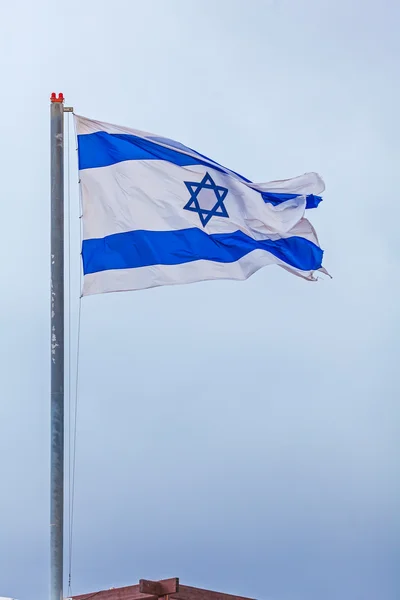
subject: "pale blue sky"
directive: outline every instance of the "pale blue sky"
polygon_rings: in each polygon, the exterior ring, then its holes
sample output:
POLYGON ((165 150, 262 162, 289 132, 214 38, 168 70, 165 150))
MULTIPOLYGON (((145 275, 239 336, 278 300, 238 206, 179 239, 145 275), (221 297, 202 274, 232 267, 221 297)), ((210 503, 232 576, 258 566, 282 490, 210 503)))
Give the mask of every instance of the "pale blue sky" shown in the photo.
MULTIPOLYGON (((48 593, 49 427, 49 93, 62 91, 79 114, 165 135, 181 141, 257 182, 290 177, 315 169, 324 177, 327 187, 321 207, 310 214, 325 252, 325 265, 335 278, 312 285, 274 267, 263 269, 246 282, 216 282, 83 299, 82 319, 73 594, 134 583, 140 578, 180 577, 182 583, 271 600, 399 600, 399 334, 400 249, 398 239, 399 106, 400 6, 397 1, 325 0, 185 0, 29 2, 25 0, 5 6, 0 25, 2 217, 0 227, 2 290, 0 297, 0 594, 24 600, 40 600, 48 593)), ((78 291, 78 199, 75 158, 71 148, 74 296, 78 291)), ((77 299, 73 302, 73 328, 77 312, 77 299)))

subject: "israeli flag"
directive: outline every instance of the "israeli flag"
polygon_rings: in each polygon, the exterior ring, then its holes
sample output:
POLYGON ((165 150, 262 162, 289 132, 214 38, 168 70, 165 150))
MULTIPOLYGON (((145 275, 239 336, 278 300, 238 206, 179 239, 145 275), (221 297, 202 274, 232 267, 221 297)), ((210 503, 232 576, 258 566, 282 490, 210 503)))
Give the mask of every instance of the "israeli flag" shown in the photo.
POLYGON ((304 215, 306 209, 318 207, 325 184, 317 174, 309 173, 293 179, 256 184, 201 154, 172 140, 147 133, 75 116, 77 136, 83 219, 83 240, 82 249, 84 280, 83 295, 129 290, 218 279, 244 280, 263 266, 275 264, 308 280, 315 280, 315 271, 322 270, 322 253, 315 231, 304 215))

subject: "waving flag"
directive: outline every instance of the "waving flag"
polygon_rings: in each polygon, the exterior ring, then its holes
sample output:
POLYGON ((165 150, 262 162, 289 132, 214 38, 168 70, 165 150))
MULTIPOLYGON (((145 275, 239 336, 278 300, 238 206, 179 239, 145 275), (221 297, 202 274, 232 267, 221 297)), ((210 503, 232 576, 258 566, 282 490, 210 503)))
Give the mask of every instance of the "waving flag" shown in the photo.
POLYGON ((78 151, 83 213, 83 244, 84 295, 107 292, 142 289, 157 286, 188 283, 214 279, 245 279, 265 265, 276 264, 299 276, 313 281, 316 271, 322 270, 322 253, 315 231, 304 215, 306 209, 318 206, 325 185, 316 173, 309 173, 293 179, 256 184, 178 142, 147 133, 75 116, 78 139, 78 151))

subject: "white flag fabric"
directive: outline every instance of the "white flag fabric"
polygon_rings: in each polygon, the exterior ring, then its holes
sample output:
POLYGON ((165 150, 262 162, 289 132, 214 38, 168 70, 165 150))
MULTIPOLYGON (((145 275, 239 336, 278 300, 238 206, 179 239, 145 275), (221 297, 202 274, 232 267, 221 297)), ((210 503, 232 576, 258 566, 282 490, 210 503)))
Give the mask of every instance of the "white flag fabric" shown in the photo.
POLYGON ((305 279, 314 280, 316 271, 322 270, 322 253, 315 231, 304 215, 306 209, 318 207, 324 187, 322 179, 316 173, 309 173, 292 179, 256 184, 178 142, 151 134, 75 116, 83 213, 83 238, 82 251, 84 278, 83 295, 117 291, 134 290, 173 284, 182 284, 215 279, 245 279, 265 265, 276 264, 305 279))

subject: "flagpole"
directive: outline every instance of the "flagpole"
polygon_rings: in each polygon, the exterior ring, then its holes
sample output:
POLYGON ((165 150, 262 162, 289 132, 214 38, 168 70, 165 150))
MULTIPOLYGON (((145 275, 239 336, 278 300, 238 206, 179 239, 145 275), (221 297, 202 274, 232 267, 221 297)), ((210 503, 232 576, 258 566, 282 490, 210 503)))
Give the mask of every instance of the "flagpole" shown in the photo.
POLYGON ((63 519, 64 497, 64 99, 62 93, 57 96, 53 92, 50 101, 51 141, 51 463, 50 532, 50 600, 62 600, 63 596, 63 519))

